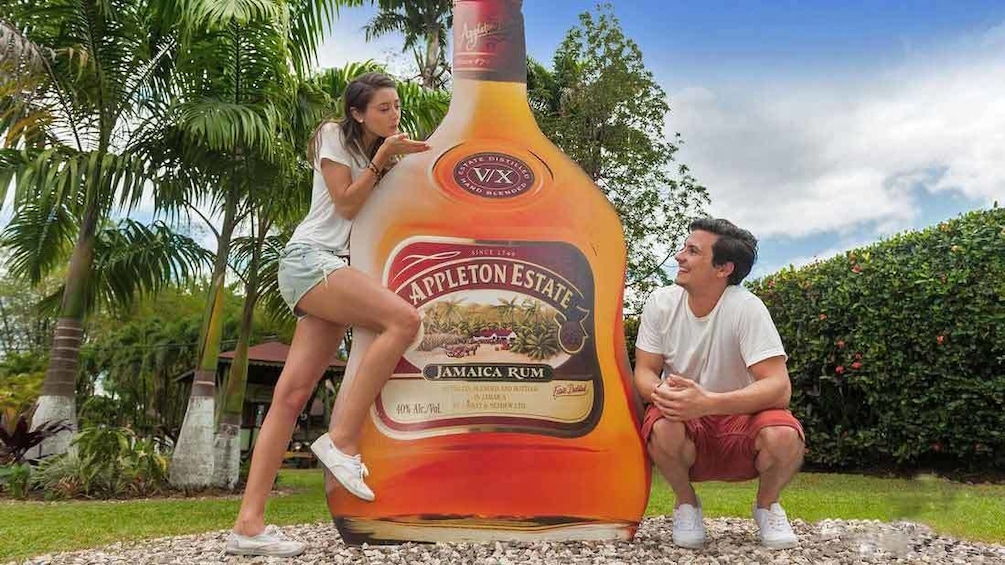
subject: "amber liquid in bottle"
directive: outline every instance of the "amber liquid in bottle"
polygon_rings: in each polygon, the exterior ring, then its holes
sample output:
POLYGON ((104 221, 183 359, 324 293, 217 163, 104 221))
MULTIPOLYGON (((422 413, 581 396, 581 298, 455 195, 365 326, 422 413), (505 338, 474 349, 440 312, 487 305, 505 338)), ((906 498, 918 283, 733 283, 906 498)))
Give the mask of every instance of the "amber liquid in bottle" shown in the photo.
MULTIPOLYGON (((622 313, 626 250, 618 215, 593 182, 540 132, 527 103, 525 46, 519 0, 457 0, 454 7, 453 99, 446 118, 428 141, 432 150, 404 158, 384 179, 353 226, 352 266, 376 277, 421 311, 423 330, 375 402, 363 431, 360 446, 377 500, 369 503, 355 498, 327 477, 327 501, 337 526, 346 542, 608 539, 631 539, 649 499, 650 469, 637 427, 639 418, 624 341, 622 313)), ((357 329, 345 379, 351 379, 374 335, 357 329)))

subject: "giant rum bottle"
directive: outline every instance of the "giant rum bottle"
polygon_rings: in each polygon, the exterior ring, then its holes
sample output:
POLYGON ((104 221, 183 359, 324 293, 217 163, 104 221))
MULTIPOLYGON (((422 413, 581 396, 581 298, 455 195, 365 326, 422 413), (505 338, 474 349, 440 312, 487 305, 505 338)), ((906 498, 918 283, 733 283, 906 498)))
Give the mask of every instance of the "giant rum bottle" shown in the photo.
MULTIPOLYGON (((348 494, 329 477, 326 499, 339 530, 347 542, 569 539, 631 539, 647 503, 650 476, 644 446, 637 430, 638 414, 625 347, 621 313, 626 250, 618 215, 591 180, 541 133, 527 103, 525 46, 519 0, 456 0, 454 6, 453 98, 447 116, 428 141, 432 150, 404 158, 382 182, 355 223, 351 243, 353 266, 373 275, 422 312, 423 330, 373 405, 360 445, 377 499, 369 504, 348 494)), ((356 330, 346 378, 351 380, 373 334, 356 330)))

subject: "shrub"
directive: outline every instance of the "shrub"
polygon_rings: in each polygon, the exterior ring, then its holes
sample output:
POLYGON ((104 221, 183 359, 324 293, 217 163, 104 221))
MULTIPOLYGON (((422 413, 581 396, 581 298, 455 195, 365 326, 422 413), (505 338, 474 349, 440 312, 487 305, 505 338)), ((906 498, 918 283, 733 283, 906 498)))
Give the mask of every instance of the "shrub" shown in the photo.
POLYGON ((30 352, 20 353, 16 351, 5 351, 0 364, 0 411, 13 411, 17 413, 27 412, 35 403, 40 393, 48 362, 45 356, 30 352))
POLYGON ((25 498, 29 488, 29 483, 32 472, 31 464, 25 463, 18 463, 16 464, 0 466, 0 487, 6 490, 15 498, 25 498))
POLYGON ((142 496, 161 492, 168 487, 167 458, 161 453, 159 440, 137 438, 131 430, 124 428, 95 427, 85 429, 76 436, 68 453, 48 458, 42 462, 32 481, 35 486, 45 491, 47 497, 59 498, 81 496, 105 498, 128 496, 142 496))
POLYGON ((935 464, 967 465, 972 470, 1005 469, 1005 210, 998 208, 974 212, 919 232, 909 232, 800 269, 790 267, 747 285, 767 304, 786 346, 793 385, 792 409, 805 425, 809 444, 808 462, 824 467, 843 468, 895 465, 907 467, 935 464))

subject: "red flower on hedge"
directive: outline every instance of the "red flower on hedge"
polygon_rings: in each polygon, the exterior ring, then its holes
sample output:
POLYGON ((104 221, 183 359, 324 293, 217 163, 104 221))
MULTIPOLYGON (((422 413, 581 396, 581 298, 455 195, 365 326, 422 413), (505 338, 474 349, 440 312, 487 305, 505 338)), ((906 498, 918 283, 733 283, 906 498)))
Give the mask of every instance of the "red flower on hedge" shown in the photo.
POLYGON ((827 315, 825 313, 821 313, 819 316, 819 318, 822 322, 823 321, 827 319, 827 315))
POLYGON ((851 271, 857 274, 860 273, 862 269, 861 268, 859 265, 854 265, 851 269, 851 271))
POLYGON ((836 342, 836 346, 840 349, 842 349, 845 347, 845 343, 843 340, 839 340, 836 342))
POLYGON ((862 363, 858 361, 856 361, 851 364, 851 369, 856 370, 860 369, 862 365, 862 363))
POLYGON ((845 370, 843 366, 841 365, 839 365, 835 367, 835 372, 840 375, 844 373, 845 370))
POLYGON ((862 359, 862 355, 860 352, 856 352, 854 357, 856 360, 860 360, 862 359))
POLYGON ((940 452, 942 448, 942 446, 940 442, 935 442, 932 446, 932 450, 936 452, 940 452))
POLYGON ((941 346, 944 342, 944 338, 945 339, 944 335, 938 335, 936 338, 937 343, 941 346))

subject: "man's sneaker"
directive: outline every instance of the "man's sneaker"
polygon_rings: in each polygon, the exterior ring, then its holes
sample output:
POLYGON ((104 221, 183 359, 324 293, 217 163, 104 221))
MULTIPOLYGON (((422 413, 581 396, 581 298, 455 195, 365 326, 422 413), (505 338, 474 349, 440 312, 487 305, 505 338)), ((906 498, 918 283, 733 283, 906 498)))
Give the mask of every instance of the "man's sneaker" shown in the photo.
POLYGON ((687 504, 682 504, 673 511, 673 525, 672 538, 675 545, 690 549, 700 549, 704 544, 706 540, 701 504, 699 498, 697 507, 687 504))
POLYGON ((778 503, 772 503, 769 509, 758 508, 755 503, 753 511, 753 517, 759 528, 759 536, 762 545, 770 549, 783 549, 792 548, 798 545, 798 538, 794 533, 785 512, 778 503))
POLYGON ((268 525, 263 532, 255 536, 243 536, 231 531, 227 539, 225 552, 229 554, 282 557, 291 557, 299 555, 305 551, 306 547, 304 543, 286 538, 276 526, 268 525))
POLYGON ((330 436, 326 433, 315 440, 311 446, 311 450, 341 484, 351 493, 357 497, 367 501, 373 501, 375 496, 372 490, 362 481, 369 473, 367 467, 362 463, 360 455, 350 456, 339 450, 332 442, 330 436))

